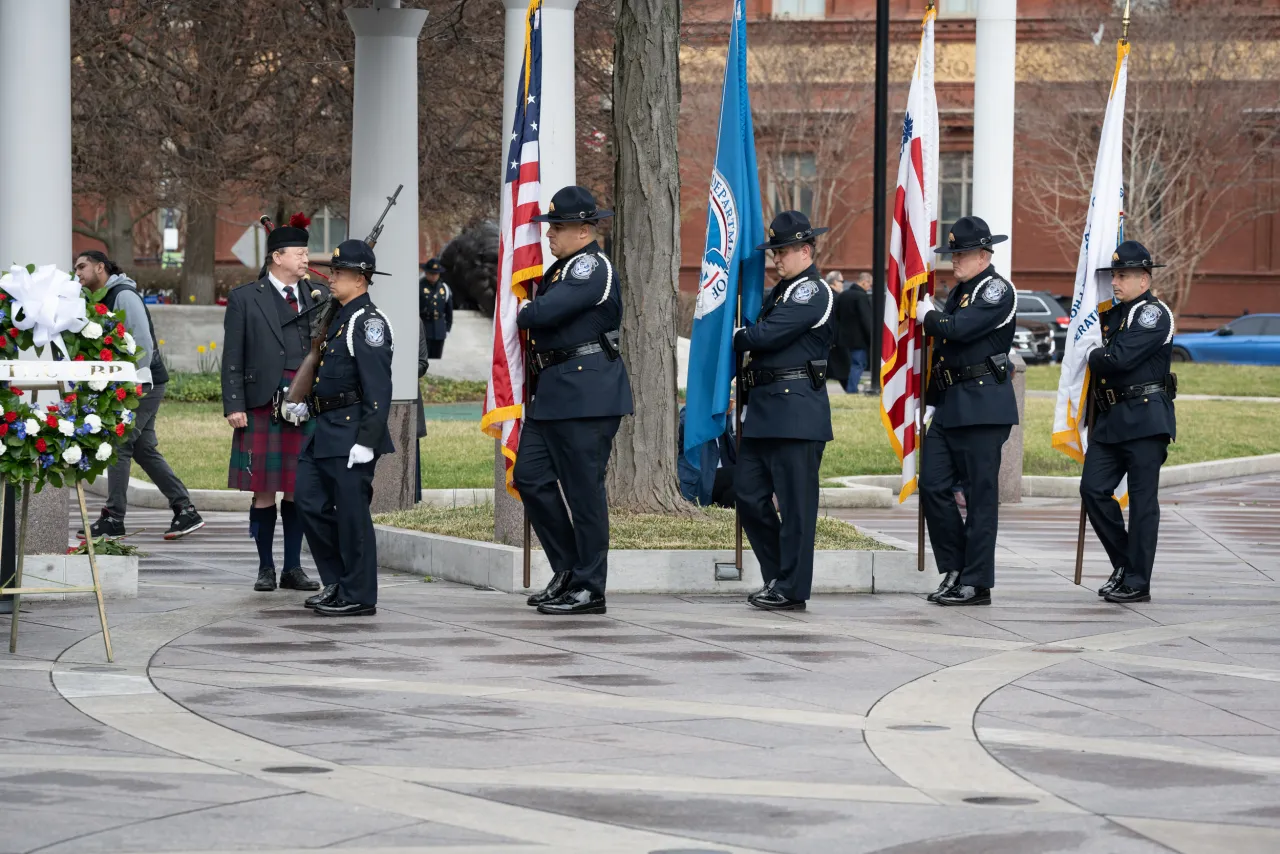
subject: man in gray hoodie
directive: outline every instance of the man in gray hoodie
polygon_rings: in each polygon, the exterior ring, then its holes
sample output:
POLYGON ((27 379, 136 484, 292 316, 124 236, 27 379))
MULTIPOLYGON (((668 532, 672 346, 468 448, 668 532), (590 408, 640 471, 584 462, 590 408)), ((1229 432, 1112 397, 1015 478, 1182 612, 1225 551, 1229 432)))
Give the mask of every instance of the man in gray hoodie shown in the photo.
POLYGON ((117 450, 117 458, 108 470, 108 498, 100 519, 91 525, 91 535, 117 537, 125 535, 124 517, 127 509, 127 491, 132 463, 135 459, 168 501, 174 513, 173 521, 164 535, 165 540, 178 539, 204 526, 204 522, 192 504, 186 488, 159 451, 154 421, 164 396, 168 374, 158 349, 150 316, 133 280, 126 276, 102 251, 90 250, 78 254, 75 263, 75 273, 82 285, 92 291, 108 288, 103 301, 111 311, 123 311, 125 329, 135 342, 138 354, 137 368, 138 382, 143 386, 144 394, 135 413, 135 422, 117 450))

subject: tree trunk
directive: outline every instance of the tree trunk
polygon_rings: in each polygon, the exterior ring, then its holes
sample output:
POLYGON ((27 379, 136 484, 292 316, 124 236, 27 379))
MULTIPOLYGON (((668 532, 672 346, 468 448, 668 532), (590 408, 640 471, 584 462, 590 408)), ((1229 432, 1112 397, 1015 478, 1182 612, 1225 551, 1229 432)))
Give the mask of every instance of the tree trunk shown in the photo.
POLYGON ((611 503, 638 511, 685 512, 691 510, 678 490, 676 321, 679 266, 679 171, 677 157, 677 129, 680 97, 678 60, 680 11, 679 0, 619 0, 617 7, 613 101, 616 160, 615 184, 614 259, 623 299, 622 349, 634 392, 635 416, 624 419, 615 441, 609 480, 611 503))
POLYGON ((130 199, 122 195, 113 195, 106 200, 107 215, 105 241, 108 253, 115 263, 126 269, 133 269, 135 260, 133 229, 135 223, 131 208, 130 199))
POLYGON ((184 258, 180 284, 180 297, 182 304, 213 304, 215 292, 214 264, 217 217, 217 204, 211 200, 193 200, 187 204, 185 223, 186 234, 184 258))

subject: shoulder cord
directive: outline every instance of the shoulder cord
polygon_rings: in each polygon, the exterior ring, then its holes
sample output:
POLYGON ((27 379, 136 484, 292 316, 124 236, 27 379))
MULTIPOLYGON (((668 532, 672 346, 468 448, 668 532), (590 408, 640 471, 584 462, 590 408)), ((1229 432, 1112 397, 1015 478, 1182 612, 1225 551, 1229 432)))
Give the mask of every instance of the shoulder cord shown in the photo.
MULTIPOLYGON (((999 329, 1013 321, 1016 315, 1017 309, 1017 297, 1015 290, 1014 295, 1013 306, 1007 317, 999 324, 994 328, 999 329)), ((984 286, 997 277, 993 275, 986 278, 975 287, 971 300, 971 304, 977 301, 984 286)), ((1009 286, 1010 290, 1014 290, 1011 283, 1005 282, 1005 284, 1009 286)))

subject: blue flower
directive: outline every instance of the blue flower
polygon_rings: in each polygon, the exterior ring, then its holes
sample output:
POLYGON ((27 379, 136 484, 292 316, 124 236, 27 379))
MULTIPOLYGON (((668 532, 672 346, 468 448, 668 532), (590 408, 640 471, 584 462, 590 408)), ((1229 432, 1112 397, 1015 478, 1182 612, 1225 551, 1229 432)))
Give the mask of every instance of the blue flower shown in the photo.
POLYGON ((6 311, 0 308, 0 323, 7 322, 8 316, 6 311))
POLYGON ((15 433, 19 439, 26 440, 26 433, 25 424, 21 421, 17 421, 14 426, 15 433))
POLYGON ((127 410, 122 414, 122 421, 127 425, 132 424, 135 418, 134 412, 127 410))
POLYGON ((64 401, 58 405, 58 411, 64 416, 70 415, 71 408, 70 404, 64 401))
POLYGON ((80 470, 85 471, 89 470, 91 466, 90 460, 88 456, 83 456, 77 465, 80 470))
POLYGON ((41 466, 46 469, 50 467, 54 464, 55 460, 54 456, 50 454, 40 455, 41 466))

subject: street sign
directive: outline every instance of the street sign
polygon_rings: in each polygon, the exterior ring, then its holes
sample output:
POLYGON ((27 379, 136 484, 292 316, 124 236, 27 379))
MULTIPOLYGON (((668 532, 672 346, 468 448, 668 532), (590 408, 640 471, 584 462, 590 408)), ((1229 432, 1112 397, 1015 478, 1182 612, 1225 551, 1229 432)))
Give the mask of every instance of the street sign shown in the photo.
POLYGON ((254 224, 247 229, 238 239, 232 247, 233 254, 247 267, 256 269, 261 267, 265 258, 265 231, 260 225, 254 224))

